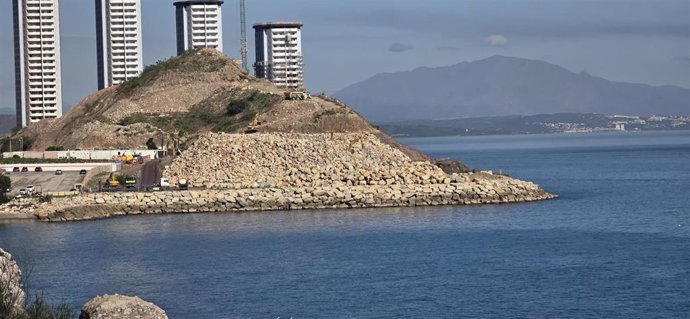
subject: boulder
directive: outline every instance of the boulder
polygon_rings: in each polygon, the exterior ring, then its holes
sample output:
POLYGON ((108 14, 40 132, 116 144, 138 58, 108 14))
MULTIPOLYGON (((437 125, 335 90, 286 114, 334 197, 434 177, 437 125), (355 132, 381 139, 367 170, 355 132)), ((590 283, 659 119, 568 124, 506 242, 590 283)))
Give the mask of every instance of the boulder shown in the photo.
POLYGON ((21 278, 22 280, 22 274, 20 269, 16 262, 13 260, 12 255, 0 248, 0 317, 5 318, 10 318, 22 312, 25 299, 25 293, 22 287, 21 278))
POLYGON ((82 309, 79 319, 168 319, 166 312, 154 304, 143 300, 138 297, 133 297, 118 295, 109 295, 97 296, 85 304, 82 309))

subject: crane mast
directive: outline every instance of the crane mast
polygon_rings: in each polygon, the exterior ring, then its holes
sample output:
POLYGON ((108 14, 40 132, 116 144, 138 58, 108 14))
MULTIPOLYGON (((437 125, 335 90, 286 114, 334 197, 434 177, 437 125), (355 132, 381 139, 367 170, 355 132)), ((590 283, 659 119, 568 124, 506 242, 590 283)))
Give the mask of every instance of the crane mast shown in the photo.
POLYGON ((243 69, 249 72, 248 65, 248 53, 247 44, 246 21, 246 9, 245 0, 240 0, 240 13, 241 35, 241 46, 240 51, 241 49, 242 65, 243 69))

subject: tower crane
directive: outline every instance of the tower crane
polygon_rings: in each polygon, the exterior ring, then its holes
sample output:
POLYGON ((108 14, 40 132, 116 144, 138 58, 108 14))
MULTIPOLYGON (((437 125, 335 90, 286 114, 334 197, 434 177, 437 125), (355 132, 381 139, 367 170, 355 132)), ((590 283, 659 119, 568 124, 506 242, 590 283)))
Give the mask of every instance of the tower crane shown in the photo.
POLYGON ((248 65, 248 53, 247 44, 246 21, 246 5, 245 0, 240 0, 240 13, 241 35, 241 46, 240 48, 242 60, 242 65, 243 69, 249 72, 248 65))

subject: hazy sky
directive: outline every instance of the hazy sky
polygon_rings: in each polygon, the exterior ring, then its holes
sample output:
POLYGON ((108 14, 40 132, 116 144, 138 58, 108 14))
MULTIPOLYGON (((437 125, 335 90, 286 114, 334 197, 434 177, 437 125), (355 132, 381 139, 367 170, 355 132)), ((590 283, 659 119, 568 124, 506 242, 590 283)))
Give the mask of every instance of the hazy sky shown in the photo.
MULTIPOLYGON (((496 54, 543 60, 561 65, 575 72, 583 71, 612 80, 660 85, 670 84, 690 88, 690 0, 368 0, 247 0, 250 44, 250 63, 254 62, 252 23, 276 20, 296 20, 304 22, 303 37, 307 86, 309 90, 332 92, 378 73, 407 70, 422 66, 442 66, 485 58, 496 54)), ((68 108, 96 89, 96 50, 94 0, 60 0, 64 108, 68 108)), ((174 10, 171 0, 142 0, 144 49, 145 65, 175 55, 174 10)), ((0 0, 0 107, 15 107, 11 0, 0 0)), ((239 58, 239 0, 226 0, 223 7, 225 55, 239 58)))

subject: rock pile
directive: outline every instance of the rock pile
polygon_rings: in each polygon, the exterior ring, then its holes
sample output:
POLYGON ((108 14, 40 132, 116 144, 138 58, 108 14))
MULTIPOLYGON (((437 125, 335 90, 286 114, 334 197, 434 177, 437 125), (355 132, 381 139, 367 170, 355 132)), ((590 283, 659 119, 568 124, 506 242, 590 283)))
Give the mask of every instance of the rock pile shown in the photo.
POLYGON ((0 308, 0 317, 12 318, 17 315, 23 312, 23 307, 25 299, 25 293, 22 287, 22 274, 20 269, 16 262, 13 259, 11 254, 5 251, 0 248, 0 305, 4 306, 0 308))
POLYGON ((428 162, 415 162, 400 151, 382 142, 372 134, 335 133, 331 134, 298 134, 280 133, 247 135, 239 134, 209 133, 198 140, 165 170, 164 174, 174 184, 181 178, 187 179, 195 186, 227 189, 344 186, 383 185, 412 185, 441 184, 449 181, 450 176, 446 175, 441 169, 428 162))
POLYGON ((154 304, 143 300, 137 297, 120 296, 122 295, 106 295, 96 297, 85 304, 82 309, 79 319, 166 319, 168 318, 165 312, 154 304))

